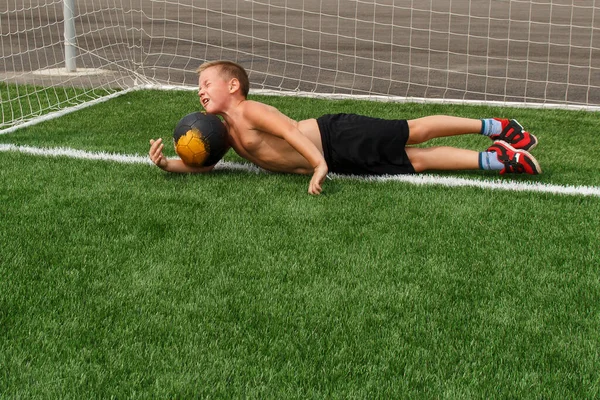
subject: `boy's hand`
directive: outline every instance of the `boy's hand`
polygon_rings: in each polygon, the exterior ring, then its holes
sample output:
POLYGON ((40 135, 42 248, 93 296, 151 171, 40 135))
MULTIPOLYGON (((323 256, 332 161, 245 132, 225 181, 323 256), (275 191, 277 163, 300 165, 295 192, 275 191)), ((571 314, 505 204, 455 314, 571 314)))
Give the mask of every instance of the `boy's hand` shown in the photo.
POLYGON ((166 168, 168 162, 162 151, 164 147, 164 143, 162 142, 162 138, 156 140, 150 139, 150 145, 149 156, 153 163, 162 169, 166 168))
POLYGON ((324 165, 320 165, 315 168, 310 182, 309 187, 308 193, 312 195, 319 195, 322 191, 322 185, 327 175, 328 171, 327 165, 325 163, 324 165))

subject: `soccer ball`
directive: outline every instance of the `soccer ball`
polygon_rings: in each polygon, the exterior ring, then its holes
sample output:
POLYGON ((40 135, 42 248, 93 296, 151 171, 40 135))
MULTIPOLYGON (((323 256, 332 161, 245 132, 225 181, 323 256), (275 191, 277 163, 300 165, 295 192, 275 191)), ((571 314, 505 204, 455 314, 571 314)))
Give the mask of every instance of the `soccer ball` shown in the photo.
POLYGON ((215 115, 207 114, 200 112, 194 112, 183 117, 175 127, 173 135, 175 150, 183 162, 187 165, 195 167, 215 165, 222 158, 228 149, 227 130, 222 121, 215 115))

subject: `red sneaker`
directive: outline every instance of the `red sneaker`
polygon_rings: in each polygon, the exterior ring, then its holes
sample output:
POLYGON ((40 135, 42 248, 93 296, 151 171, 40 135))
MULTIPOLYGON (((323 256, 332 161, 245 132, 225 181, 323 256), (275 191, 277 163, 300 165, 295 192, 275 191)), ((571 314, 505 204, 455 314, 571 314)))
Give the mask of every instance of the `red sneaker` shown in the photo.
POLYGON ((517 149, 528 151, 532 149, 537 145, 538 141, 536 137, 523 129, 523 127, 516 120, 512 120, 493 118, 496 120, 501 122, 503 130, 500 134, 489 136, 493 140, 500 140, 505 142, 517 149))
POLYGON ((496 152, 499 160, 506 167, 500 171, 500 174, 511 173, 518 173, 516 174, 524 173, 534 175, 540 174, 542 171, 536 159, 527 151, 516 149, 509 144, 503 141, 495 141, 492 146, 487 149, 488 152, 496 152))

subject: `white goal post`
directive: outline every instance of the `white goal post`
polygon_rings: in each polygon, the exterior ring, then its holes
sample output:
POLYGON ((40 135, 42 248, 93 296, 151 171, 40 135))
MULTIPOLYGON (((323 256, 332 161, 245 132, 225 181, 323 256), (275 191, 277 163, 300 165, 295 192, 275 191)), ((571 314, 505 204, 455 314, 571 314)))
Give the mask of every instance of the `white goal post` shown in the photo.
POLYGON ((353 96, 380 100, 457 103, 484 103, 517 106, 548 107, 600 110, 600 0, 259 0, 65 0, 8 0, 0 4, 0 132, 7 132, 45 114, 82 106, 138 88, 195 88, 197 81, 195 68, 206 60, 227 59, 241 63, 249 71, 253 92, 336 97, 353 96))

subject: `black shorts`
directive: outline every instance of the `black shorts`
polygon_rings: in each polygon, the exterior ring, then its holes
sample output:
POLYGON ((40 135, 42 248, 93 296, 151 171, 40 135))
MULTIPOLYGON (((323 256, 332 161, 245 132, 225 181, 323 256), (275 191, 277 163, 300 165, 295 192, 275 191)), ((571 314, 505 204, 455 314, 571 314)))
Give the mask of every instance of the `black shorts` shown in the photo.
POLYGON ((317 119, 321 135, 324 154, 329 170, 334 173, 360 175, 409 174, 415 171, 407 156, 405 149, 409 134, 408 124, 406 120, 388 120, 352 114, 327 114, 317 119))

